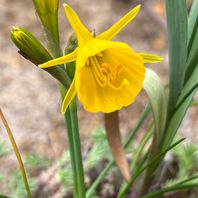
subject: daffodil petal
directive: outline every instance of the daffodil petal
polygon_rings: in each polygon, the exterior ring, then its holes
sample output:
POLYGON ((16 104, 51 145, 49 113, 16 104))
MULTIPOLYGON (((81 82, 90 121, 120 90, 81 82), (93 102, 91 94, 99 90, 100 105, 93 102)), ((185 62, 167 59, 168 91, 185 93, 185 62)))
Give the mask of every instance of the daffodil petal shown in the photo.
POLYGON ((73 80, 68 91, 67 92, 62 104, 62 110, 61 108, 62 113, 65 113, 69 105, 74 97, 75 97, 76 93, 75 84, 75 80, 73 80))
POLYGON ((84 25, 80 20, 78 16, 74 10, 67 4, 63 4, 68 20, 72 28, 76 34, 78 41, 79 45, 83 43, 92 38, 93 38, 92 34, 91 33, 84 25))
POLYGON ((46 68, 55 66, 63 64, 70 62, 75 61, 77 56, 77 49, 78 49, 77 47, 74 51, 69 54, 66 55, 55 59, 49 61, 43 64, 37 65, 41 68, 46 68))
POLYGON ((86 43, 86 44, 81 47, 79 47, 77 61, 77 66, 78 68, 84 66, 86 61, 88 57, 93 56, 109 48, 125 48, 127 45, 125 43, 121 42, 114 42, 105 40, 97 39, 91 39, 91 40, 86 43))
POLYGON ((124 16, 117 22, 114 25, 104 32, 97 36, 97 38, 101 39, 112 40, 125 26, 135 18, 140 9, 141 5, 138 5, 124 16))
POLYGON ((77 90, 79 100, 81 101, 85 109, 90 112, 98 112, 109 113, 120 109, 123 107, 127 106, 132 103, 142 88, 145 75, 145 68, 143 64, 143 60, 140 55, 139 55, 129 48, 125 48, 111 48, 103 51, 103 55, 102 59, 103 59, 105 63, 109 63, 112 67, 119 63, 123 65, 123 74, 121 74, 122 79, 126 81, 122 88, 118 89, 113 89, 109 85, 104 86, 100 86, 96 79, 94 75, 93 66, 91 62, 89 66, 81 67, 76 74, 76 92, 77 90))
POLYGON ((155 63, 159 62, 163 60, 163 57, 151 54, 143 53, 139 53, 139 54, 143 59, 145 64, 146 63, 155 63))

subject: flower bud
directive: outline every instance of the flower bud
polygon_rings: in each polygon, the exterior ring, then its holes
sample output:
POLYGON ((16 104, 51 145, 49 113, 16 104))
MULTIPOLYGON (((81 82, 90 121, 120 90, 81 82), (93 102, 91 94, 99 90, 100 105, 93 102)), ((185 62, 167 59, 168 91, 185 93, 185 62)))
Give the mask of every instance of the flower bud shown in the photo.
POLYGON ((13 27, 12 31, 11 32, 11 38, 12 40, 19 49, 20 50, 19 53, 32 62, 37 65, 50 60, 52 59, 51 55, 48 52, 44 47, 30 32, 23 28, 17 27, 13 27))
POLYGON ((59 0, 33 0, 34 5, 37 13, 43 26, 48 40, 48 44, 50 49, 53 53, 54 56, 57 57, 62 55, 62 53, 60 49, 59 32, 58 27, 58 14, 59 0))

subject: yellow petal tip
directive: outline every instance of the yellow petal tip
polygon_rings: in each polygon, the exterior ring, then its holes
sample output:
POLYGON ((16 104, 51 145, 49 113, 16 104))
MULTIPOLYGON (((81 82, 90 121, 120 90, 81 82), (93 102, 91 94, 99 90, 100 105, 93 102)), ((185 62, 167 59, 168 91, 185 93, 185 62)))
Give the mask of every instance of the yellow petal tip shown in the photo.
POLYGON ((139 11, 141 7, 141 4, 138 5, 133 9, 137 9, 135 10, 139 11))
POLYGON ((65 114, 65 111, 61 110, 61 113, 62 115, 65 114))
POLYGON ((139 54, 143 59, 145 64, 146 63, 153 63, 162 62, 160 61, 164 60, 164 58, 160 56, 152 54, 140 53, 139 54))
POLYGON ((45 69, 43 68, 48 68, 49 67, 47 63, 48 62, 41 64, 38 65, 39 68, 45 69))
POLYGON ((66 7, 68 7, 68 4, 64 3, 63 4, 64 9, 66 7))
POLYGON ((141 6, 141 4, 137 5, 138 8, 142 7, 141 6))
POLYGON ((43 64, 39 64, 38 66, 39 68, 43 68, 43 64))

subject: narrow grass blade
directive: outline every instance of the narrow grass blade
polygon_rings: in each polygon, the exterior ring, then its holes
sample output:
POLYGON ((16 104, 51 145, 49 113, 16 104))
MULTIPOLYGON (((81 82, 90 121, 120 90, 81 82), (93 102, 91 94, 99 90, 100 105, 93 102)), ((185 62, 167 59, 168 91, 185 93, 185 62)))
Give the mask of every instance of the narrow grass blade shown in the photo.
POLYGON ((189 79, 185 85, 179 98, 177 103, 176 108, 180 108, 179 107, 183 102, 185 102, 185 101, 190 94, 195 91, 198 86, 198 77, 197 79, 198 73, 198 63, 197 66, 189 79))
POLYGON ((193 32, 195 25, 196 27, 196 22, 198 15, 198 2, 197 0, 193 0, 193 2, 190 12, 188 19, 188 46, 192 37, 193 39, 193 32))
POLYGON ((143 198, 152 198, 159 197, 159 196, 164 194, 165 193, 178 190, 187 189, 198 187, 198 183, 190 183, 188 182, 195 180, 193 179, 197 179, 198 177, 196 174, 195 176, 193 176, 189 178, 172 185, 167 187, 165 187, 157 191, 149 193, 147 195, 140 197, 143 198))
POLYGON ((164 148, 171 143, 182 121, 189 106, 190 105, 194 95, 196 92, 198 85, 198 77, 197 79, 198 73, 198 67, 196 67, 194 71, 188 81, 185 85, 179 98, 178 97, 178 102, 177 102, 175 111, 171 118, 167 127, 166 134, 166 136, 162 143, 163 146, 162 147, 164 148))
POLYGON ((169 53, 169 57, 170 81, 169 100, 169 104, 168 116, 169 118, 173 111, 177 101, 178 97, 180 94, 183 87, 185 72, 185 67, 187 56, 187 15, 186 0, 166 0, 166 7, 167 21, 168 33, 169 53))
POLYGON ((3 113, 0 108, 0 116, 1 118, 8 135, 14 151, 18 161, 20 168, 23 179, 28 196, 30 198, 32 197, 31 194, 28 181, 27 178, 25 170, 21 156, 16 143, 10 128, 3 113))
POLYGON ((186 65, 187 70, 186 73, 185 78, 185 82, 188 80, 196 67, 198 63, 198 17, 197 17, 195 29, 196 29, 195 31, 194 38, 193 36, 192 41, 189 51, 188 59, 186 65))
POLYGON ((143 138, 140 143, 140 144, 137 149, 137 151, 136 151, 134 156, 133 159, 131 166, 131 170, 133 171, 134 170, 136 165, 138 161, 141 157, 141 156, 146 144, 147 144, 151 137, 153 133, 153 123, 152 125, 145 134, 143 138))
POLYGON ((151 160, 143 167, 141 167, 135 172, 134 173, 132 177, 132 180, 122 188, 118 195, 118 198, 122 198, 126 197, 126 194, 136 180, 144 171, 158 161, 161 160, 166 153, 173 148, 183 141, 186 138, 183 138, 181 139, 170 146, 166 149, 161 152, 157 155, 151 160))

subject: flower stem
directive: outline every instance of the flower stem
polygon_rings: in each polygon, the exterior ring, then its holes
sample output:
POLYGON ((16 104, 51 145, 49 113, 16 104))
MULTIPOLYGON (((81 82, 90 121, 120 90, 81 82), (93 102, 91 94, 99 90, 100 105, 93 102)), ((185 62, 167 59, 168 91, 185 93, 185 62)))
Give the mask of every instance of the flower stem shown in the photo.
POLYGON ((85 196, 85 192, 84 175, 82 159, 81 151, 80 138, 79 131, 77 113, 76 102, 77 101, 73 100, 70 105, 69 108, 65 114, 65 118, 67 125, 67 130, 69 145, 70 154, 71 158, 73 175, 74 187, 74 197, 77 198, 84 198, 85 196))
MULTIPOLYGON (((74 187, 73 197, 76 198, 83 198, 85 197, 85 193, 84 174, 83 167, 81 150, 80 139, 78 123, 77 110, 76 101, 75 99, 71 102, 69 107, 64 115, 67 128, 67 134, 69 145, 69 149, 72 166, 73 179, 74 187)), ((66 91, 65 87, 60 83, 59 84, 59 90, 63 99, 65 97, 66 91)))
POLYGON ((79 193, 78 198, 84 198, 85 196, 85 189, 84 176, 83 163, 81 151, 80 137, 79 130, 78 122, 77 111, 77 107, 75 99, 71 102, 69 109, 70 109, 71 119, 73 134, 72 132, 73 137, 75 153, 76 170, 78 183, 78 191, 79 193))
POLYGON ((65 114, 64 117, 65 115, 65 120, 67 127, 67 134, 69 145, 70 158, 71 160, 72 166, 73 180, 74 190, 73 194, 75 198, 76 197, 78 196, 78 187, 77 172, 75 160, 75 154, 74 143, 72 133, 73 133, 72 129, 71 118, 70 110, 68 109, 65 114))

